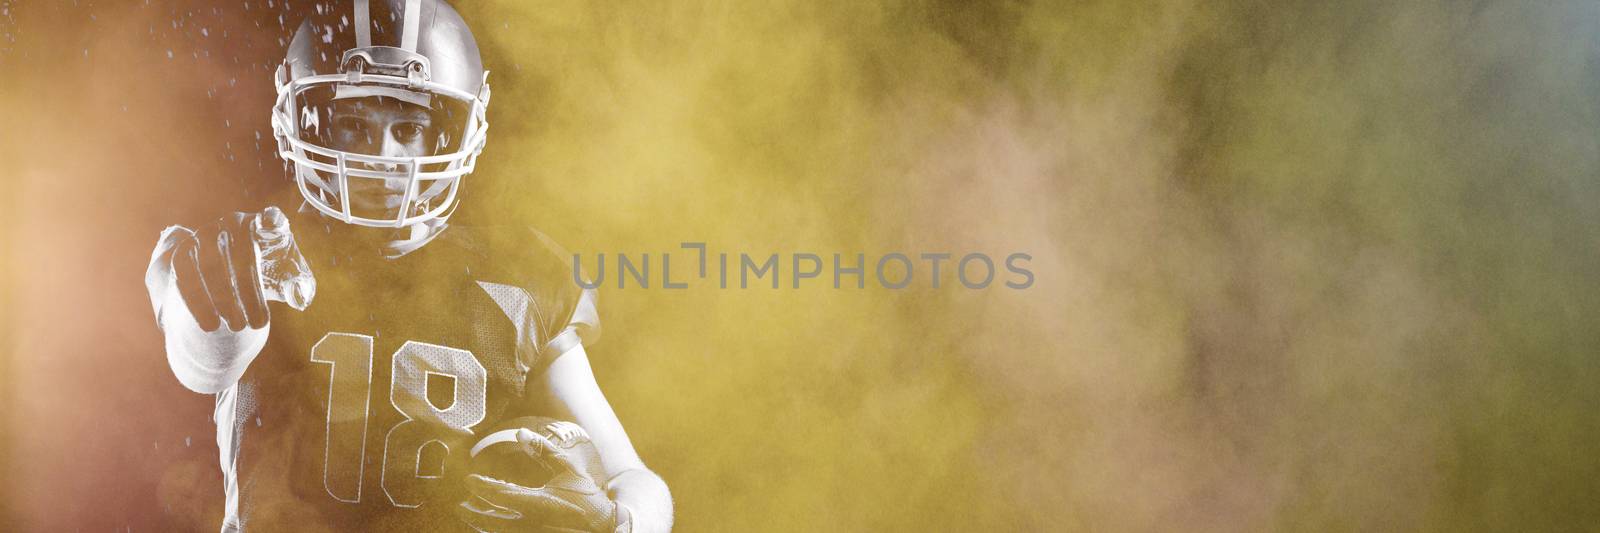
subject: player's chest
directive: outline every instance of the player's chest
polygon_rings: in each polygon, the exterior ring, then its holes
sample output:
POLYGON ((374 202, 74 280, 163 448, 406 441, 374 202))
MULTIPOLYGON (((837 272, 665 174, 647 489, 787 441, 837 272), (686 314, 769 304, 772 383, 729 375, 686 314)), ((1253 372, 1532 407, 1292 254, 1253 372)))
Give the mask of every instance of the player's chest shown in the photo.
POLYGON ((445 458, 470 438, 474 429, 522 403, 525 373, 518 361, 517 329, 491 300, 465 290, 426 305, 403 296, 336 299, 320 297, 306 312, 274 315, 268 346, 251 370, 251 380, 261 389, 263 419, 300 436, 295 465, 321 474, 302 476, 308 498, 322 493, 337 502, 371 504, 372 494, 361 487, 383 487, 384 501, 403 508, 422 503, 428 488, 447 468, 445 458))

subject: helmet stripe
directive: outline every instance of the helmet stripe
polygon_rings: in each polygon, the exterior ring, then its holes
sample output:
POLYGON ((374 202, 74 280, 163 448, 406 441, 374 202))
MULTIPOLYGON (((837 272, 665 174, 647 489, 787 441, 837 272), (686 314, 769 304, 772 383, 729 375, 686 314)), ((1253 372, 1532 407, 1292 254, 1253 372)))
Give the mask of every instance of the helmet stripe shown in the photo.
POLYGON ((407 0, 406 3, 403 18, 404 23, 401 44, 401 48, 410 51, 416 51, 418 38, 418 31, 420 24, 421 12, 421 0, 407 0))
POLYGON ((371 32, 370 13, 368 0, 355 0, 354 5, 354 22, 356 34, 356 46, 359 48, 366 48, 371 46, 371 32))

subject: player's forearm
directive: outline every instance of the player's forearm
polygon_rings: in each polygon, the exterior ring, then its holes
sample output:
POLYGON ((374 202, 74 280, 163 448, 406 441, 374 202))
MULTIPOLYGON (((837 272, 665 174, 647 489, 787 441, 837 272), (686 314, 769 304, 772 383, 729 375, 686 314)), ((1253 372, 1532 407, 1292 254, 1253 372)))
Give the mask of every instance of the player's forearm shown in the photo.
POLYGON ((657 475, 645 468, 636 468, 621 472, 612 478, 608 485, 608 489, 616 501, 627 508, 632 513, 633 533, 665 533, 671 531, 673 520, 673 505, 669 489, 663 480, 657 475))

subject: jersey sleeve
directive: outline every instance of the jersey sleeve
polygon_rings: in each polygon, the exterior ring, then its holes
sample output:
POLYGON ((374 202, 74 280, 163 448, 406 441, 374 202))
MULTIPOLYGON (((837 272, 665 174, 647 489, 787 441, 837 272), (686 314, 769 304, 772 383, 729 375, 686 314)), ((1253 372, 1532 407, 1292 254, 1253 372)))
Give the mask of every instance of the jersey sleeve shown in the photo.
POLYGON ((529 227, 477 233, 471 247, 478 250, 478 283, 517 329, 517 365, 528 374, 540 374, 555 359, 580 345, 592 345, 599 339, 600 329, 597 291, 584 288, 590 278, 575 269, 573 256, 547 236, 529 227))
POLYGON ((572 255, 544 234, 531 230, 543 256, 538 262, 545 265, 530 291, 534 296, 534 302, 539 308, 534 311, 540 333, 538 350, 542 364, 547 364, 578 345, 590 346, 597 342, 600 334, 600 321, 598 311, 598 295, 596 290, 582 287, 580 281, 587 286, 589 278, 580 271, 572 260, 572 255))

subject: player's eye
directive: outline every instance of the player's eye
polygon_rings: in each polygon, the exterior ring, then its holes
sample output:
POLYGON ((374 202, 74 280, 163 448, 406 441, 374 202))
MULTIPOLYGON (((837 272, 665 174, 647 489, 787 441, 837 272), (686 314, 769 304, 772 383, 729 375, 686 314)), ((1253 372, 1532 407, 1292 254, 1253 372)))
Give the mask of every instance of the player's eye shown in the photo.
POLYGON ((396 125, 392 128, 395 138, 404 143, 410 143, 419 140, 425 132, 425 128, 420 123, 404 123, 396 125))

